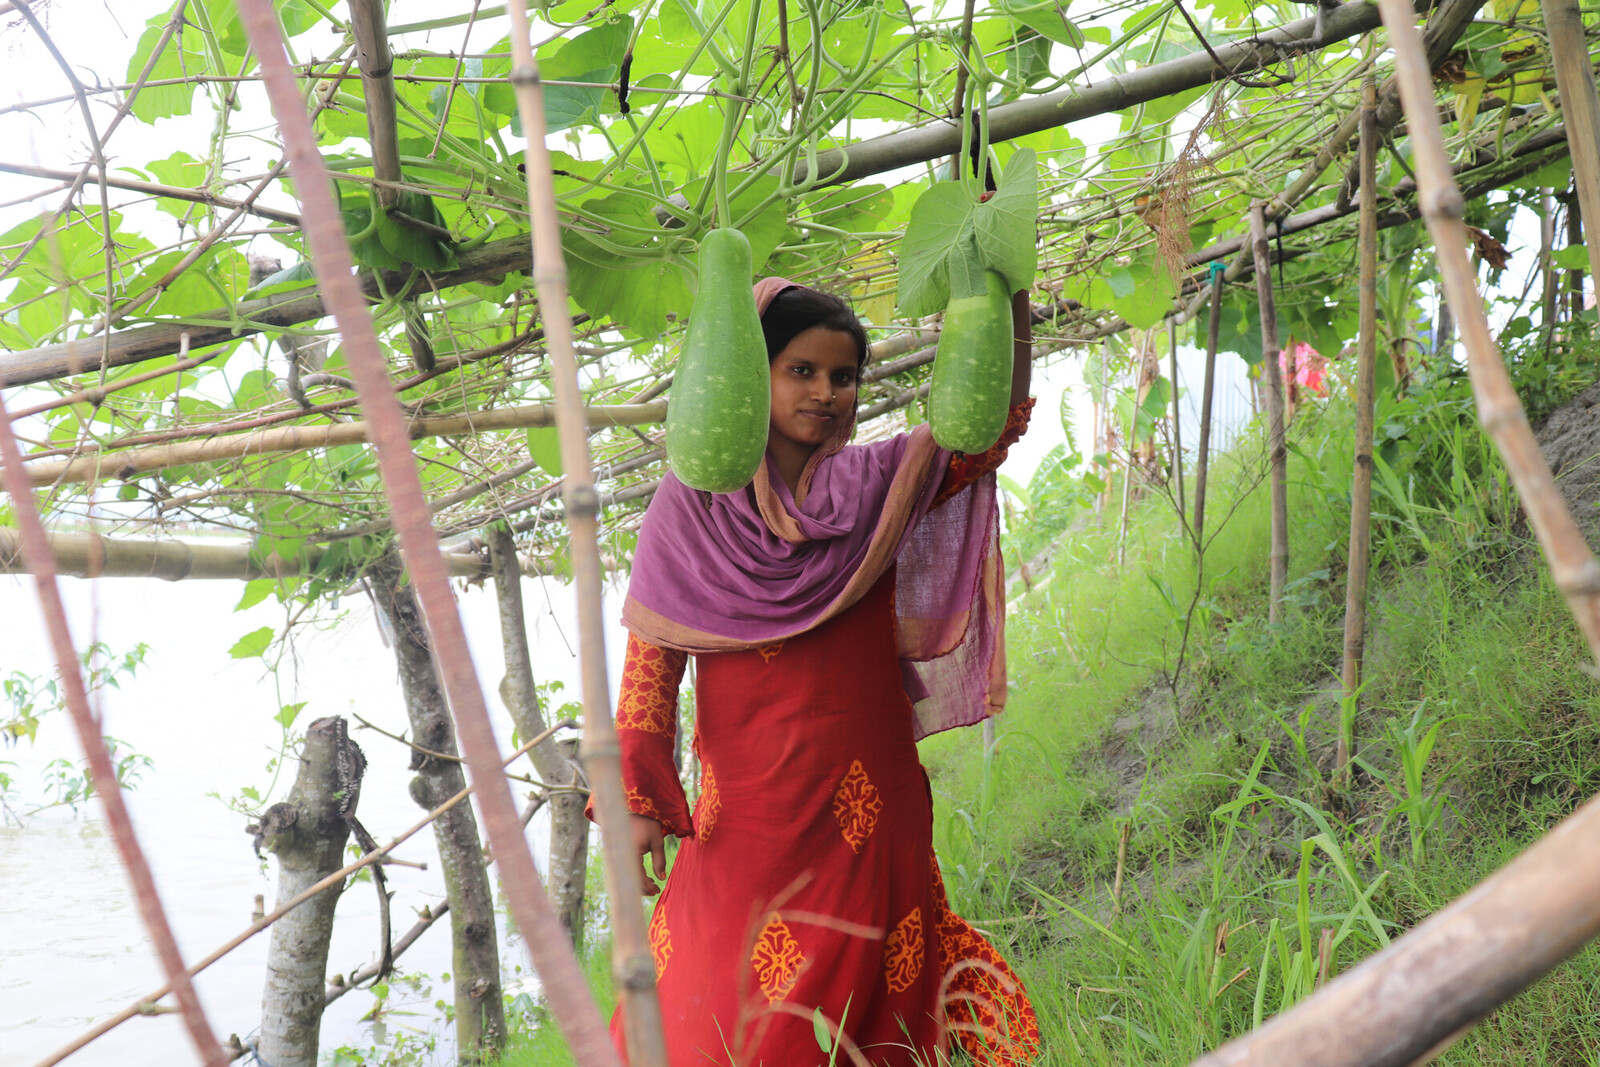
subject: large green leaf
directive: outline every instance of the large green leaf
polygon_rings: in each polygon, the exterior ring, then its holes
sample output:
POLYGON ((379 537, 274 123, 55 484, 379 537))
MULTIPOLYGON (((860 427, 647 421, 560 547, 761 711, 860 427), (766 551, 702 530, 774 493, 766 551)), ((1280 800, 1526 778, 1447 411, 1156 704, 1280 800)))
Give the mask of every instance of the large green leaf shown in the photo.
POLYGON ((985 203, 975 202, 960 182, 937 182, 914 204, 901 248, 898 301, 902 316, 921 317, 941 311, 953 296, 968 297, 983 293, 982 270, 991 268, 1002 274, 1013 291, 1031 287, 1036 264, 1037 168, 1032 150, 1019 150, 999 180, 997 192, 985 203))
MULTIPOLYGON (((972 213, 975 204, 959 182, 937 182, 916 201, 901 248, 897 301, 901 316, 918 318, 937 313, 949 303, 951 290, 951 259, 971 255, 972 213)), ((961 268, 962 277, 970 274, 970 266, 961 268)))
MULTIPOLYGON (((197 83, 179 81, 166 85, 148 85, 140 90, 131 107, 132 114, 143 122, 152 123, 161 118, 190 114, 197 83)), ((203 58, 198 55, 183 56, 183 34, 174 34, 151 69, 147 81, 170 81, 183 78, 203 58)), ((129 63, 126 76, 129 82, 135 81, 143 71, 163 33, 168 15, 160 15, 150 19, 129 63)))
MULTIPOLYGON (((632 16, 621 16, 598 25, 563 43, 550 54, 539 58, 546 121, 548 132, 556 132, 573 126, 593 124, 615 99, 605 85, 616 80, 633 26, 632 16), (551 85, 552 80, 596 83, 590 86, 551 85)), ((508 82, 486 85, 482 95, 483 106, 489 111, 511 117, 513 135, 522 136, 513 87, 508 82)), ((487 60, 483 66, 484 76, 496 77, 509 73, 510 60, 487 60)), ((493 51, 509 51, 509 38, 493 51)))
POLYGON ((581 307, 597 318, 609 318, 646 339, 654 339, 667 328, 669 317, 686 317, 693 299, 682 263, 669 254, 662 242, 632 231, 660 229, 646 198, 621 193, 585 202, 581 208, 583 219, 578 225, 563 229, 562 237, 572 295, 581 307), (610 245, 636 249, 635 254, 626 254, 589 236, 590 231, 610 245), (631 229, 607 228, 609 223, 621 223, 631 229))
POLYGON ((1037 263, 1036 233, 1038 213, 1037 159, 1031 149, 1022 149, 1013 155, 997 183, 997 190, 987 202, 978 205, 974 212, 974 227, 978 246, 986 266, 1003 274, 1011 292, 1031 288, 1037 263))
POLYGON ((1051 0, 1001 0, 1001 6, 1007 15, 1040 33, 1051 41, 1076 49, 1082 49, 1085 44, 1084 34, 1065 16, 1065 5, 1055 3, 1051 0))

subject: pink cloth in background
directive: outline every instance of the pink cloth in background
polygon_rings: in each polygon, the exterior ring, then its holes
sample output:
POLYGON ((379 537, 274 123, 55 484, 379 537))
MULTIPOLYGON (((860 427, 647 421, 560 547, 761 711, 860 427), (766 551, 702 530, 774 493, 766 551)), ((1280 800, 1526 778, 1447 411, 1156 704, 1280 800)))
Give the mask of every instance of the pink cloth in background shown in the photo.
MULTIPOLYGON (((1295 342, 1294 349, 1295 362, 1293 382, 1302 388, 1319 395, 1326 395, 1326 372, 1328 361, 1312 346, 1304 342, 1295 342)), ((1279 355, 1280 369, 1284 377, 1285 386, 1289 384, 1289 348, 1284 348, 1279 355)))

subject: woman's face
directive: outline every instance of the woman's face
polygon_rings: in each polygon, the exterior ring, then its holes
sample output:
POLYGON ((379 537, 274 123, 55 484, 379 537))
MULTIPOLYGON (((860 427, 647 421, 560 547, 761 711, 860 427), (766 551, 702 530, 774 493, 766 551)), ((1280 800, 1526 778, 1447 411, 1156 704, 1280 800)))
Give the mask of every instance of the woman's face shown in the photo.
POLYGON ((795 336, 771 363, 771 426, 769 442, 778 447, 804 448, 809 452, 827 441, 854 410, 858 380, 858 351, 852 335, 823 327, 812 327, 795 336))

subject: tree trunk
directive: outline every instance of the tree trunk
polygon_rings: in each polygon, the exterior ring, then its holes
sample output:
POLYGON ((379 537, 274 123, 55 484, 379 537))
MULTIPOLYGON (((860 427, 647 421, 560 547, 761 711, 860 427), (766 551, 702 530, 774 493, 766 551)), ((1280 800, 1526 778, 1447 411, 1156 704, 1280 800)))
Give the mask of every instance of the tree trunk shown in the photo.
MULTIPOLYGON (((520 568, 512 535, 502 524, 492 524, 487 533, 499 611, 506 670, 500 691, 520 738, 532 738, 548 728, 540 709, 526 630, 520 568)), ((556 912, 575 946, 581 944, 589 830, 584 793, 563 791, 550 794, 551 830, 546 882, 556 912)), ((535 747, 529 754, 539 778, 548 786, 571 787, 581 784, 576 764, 576 741, 557 742, 551 738, 535 747)))
MULTIPOLYGON (((314 720, 307 732, 296 781, 286 801, 271 806, 254 830, 258 854, 263 845, 276 856, 278 865, 276 901, 287 901, 338 869, 350 830, 343 813, 355 810, 364 762, 359 749, 348 738, 343 718, 331 717, 314 720)), ((259 1046, 260 1059, 277 1067, 317 1067, 328 950, 339 889, 337 884, 288 913, 271 927, 259 1046)))
MULTIPOLYGON (((493 896, 472 807, 461 803, 435 821, 434 830, 450 909, 458 1059, 475 1063, 498 1049, 505 1034, 493 896)), ((376 600, 391 626, 398 669, 414 743, 421 748, 450 757, 457 756, 455 732, 431 655, 430 641, 414 591, 406 581, 397 551, 393 547, 368 575, 376 600)), ((409 788, 414 801, 427 811, 466 787, 463 765, 457 760, 435 758, 413 748, 410 769, 416 772, 409 788)))

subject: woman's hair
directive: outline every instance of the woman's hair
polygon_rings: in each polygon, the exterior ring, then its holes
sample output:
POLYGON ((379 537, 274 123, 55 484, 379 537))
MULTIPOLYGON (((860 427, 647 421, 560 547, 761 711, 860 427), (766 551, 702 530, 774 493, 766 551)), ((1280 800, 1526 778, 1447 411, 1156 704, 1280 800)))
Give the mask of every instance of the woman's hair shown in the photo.
POLYGON ((868 345, 865 329, 845 299, 836 295, 796 285, 775 296, 760 319, 770 363, 799 334, 814 327, 821 327, 847 334, 855 340, 858 354, 858 367, 866 361, 868 345))

